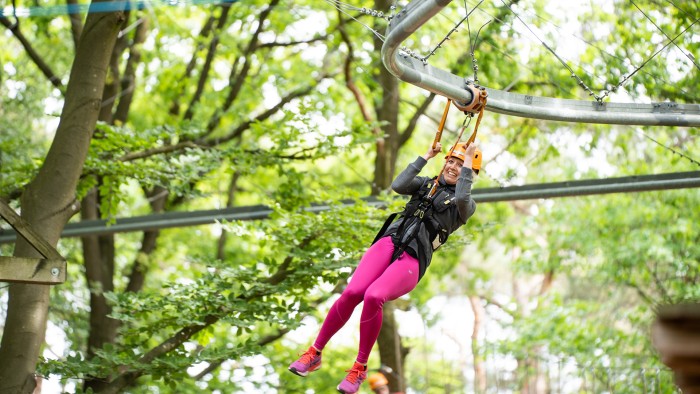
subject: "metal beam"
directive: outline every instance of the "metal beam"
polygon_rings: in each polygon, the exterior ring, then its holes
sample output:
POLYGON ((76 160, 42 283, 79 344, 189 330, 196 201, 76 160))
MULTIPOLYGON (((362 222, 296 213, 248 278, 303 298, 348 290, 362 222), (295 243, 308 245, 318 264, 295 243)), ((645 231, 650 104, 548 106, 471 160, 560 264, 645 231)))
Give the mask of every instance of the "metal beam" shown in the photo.
MULTIPOLYGON (((681 104, 669 102, 642 104, 605 102, 561 99, 518 94, 487 88, 488 104, 484 109, 497 113, 528 118, 581 123, 700 127, 700 104, 681 104)), ((448 5, 452 0, 414 0, 392 18, 387 29, 386 38, 381 50, 382 59, 385 66, 397 78, 432 92, 462 103, 472 102, 472 92, 466 87, 471 81, 447 71, 432 67, 427 62, 415 58, 400 49, 403 42, 422 25, 448 5)))
POLYGON ((0 282, 4 282, 51 285, 60 284, 66 282, 66 276, 67 262, 63 259, 51 259, 31 258, 0 256, 0 282))
POLYGON ((38 252, 45 258, 35 258, 12 256, 0 256, 0 281, 5 282, 45 284, 59 284, 66 281, 66 269, 67 263, 57 250, 38 234, 10 207, 4 201, 0 201, 0 216, 7 221, 16 232, 12 232, 14 242, 17 232, 38 252))
MULTIPOLYGON (((632 176, 603 179, 570 181, 554 183, 536 184, 521 186, 473 189, 472 194, 476 203, 486 203, 504 201, 553 198, 615 193, 638 192, 700 187, 700 171, 665 174, 632 176)), ((221 209, 183 212, 169 212, 138 217, 119 219, 113 224, 109 225, 103 220, 91 220, 67 224, 61 236, 68 237, 163 229, 168 228, 210 224, 224 220, 230 221, 239 220, 265 220, 273 211, 268 206, 256 205, 221 209)), ((14 232, 8 229, 0 231, 0 244, 14 242, 16 236, 14 232)), ((319 204, 306 209, 315 213, 331 209, 328 205, 319 204)), ((372 205, 381 206, 385 202, 372 198, 366 198, 366 202, 372 205)), ((346 205, 354 204, 354 201, 345 201, 346 205)))
POLYGON ((688 188, 700 188, 700 171, 685 172, 653 175, 645 175, 589 180, 582 180, 499 188, 474 189, 473 198, 477 203, 535 199, 543 199, 604 194, 639 192, 688 188))

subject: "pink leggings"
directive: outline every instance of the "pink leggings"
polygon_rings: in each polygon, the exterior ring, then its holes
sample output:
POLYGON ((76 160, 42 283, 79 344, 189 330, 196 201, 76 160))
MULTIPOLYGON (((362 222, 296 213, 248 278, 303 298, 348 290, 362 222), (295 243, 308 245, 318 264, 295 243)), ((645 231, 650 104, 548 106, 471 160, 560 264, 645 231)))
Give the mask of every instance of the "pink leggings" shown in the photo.
POLYGON ((394 250, 394 246, 391 237, 383 237, 367 250, 353 274, 349 283, 339 298, 331 308, 314 343, 315 349, 322 350, 334 334, 343 327, 351 316, 355 308, 360 302, 364 301, 360 324, 360 340, 357 361, 366 364, 373 346, 378 338, 382 323, 382 312, 383 304, 388 300, 393 300, 411 291, 417 285, 419 272, 419 263, 415 258, 404 252, 397 260, 391 263, 391 256, 394 250))

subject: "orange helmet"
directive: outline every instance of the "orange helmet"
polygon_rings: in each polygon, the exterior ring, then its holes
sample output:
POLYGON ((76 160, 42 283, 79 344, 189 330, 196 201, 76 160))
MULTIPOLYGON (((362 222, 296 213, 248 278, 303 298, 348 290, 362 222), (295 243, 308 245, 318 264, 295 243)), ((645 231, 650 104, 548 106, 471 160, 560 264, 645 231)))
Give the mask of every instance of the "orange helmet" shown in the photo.
POLYGON ((465 143, 463 144, 458 144, 453 148, 455 149, 451 149, 451 154, 449 151, 445 158, 448 159, 451 157, 454 157, 464 161, 466 156, 466 152, 467 144, 465 143))
POLYGON ((373 390, 377 388, 388 384, 389 383, 386 377, 381 373, 374 373, 368 377, 368 381, 370 385, 370 388, 373 390))
MULTIPOLYGON (((454 157, 463 161, 465 161, 466 155, 467 143, 462 143, 464 144, 459 144, 454 147, 454 150, 445 157, 447 159, 454 157)), ((482 153, 480 149, 476 147, 472 160, 472 168, 477 175, 481 167, 482 161, 482 153)))

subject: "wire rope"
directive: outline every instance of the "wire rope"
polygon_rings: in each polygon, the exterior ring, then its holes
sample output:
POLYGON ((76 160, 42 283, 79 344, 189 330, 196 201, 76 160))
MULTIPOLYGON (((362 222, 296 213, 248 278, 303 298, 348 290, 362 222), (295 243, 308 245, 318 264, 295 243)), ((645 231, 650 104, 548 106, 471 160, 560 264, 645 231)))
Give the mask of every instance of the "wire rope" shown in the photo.
POLYGON ((478 85, 478 78, 477 74, 478 70, 477 59, 476 61, 475 51, 478 44, 478 39, 481 32, 484 27, 492 21, 493 20, 489 20, 480 27, 475 36, 474 40, 474 44, 471 48, 470 57, 471 55, 472 61, 472 67, 474 74, 474 83, 478 85))
MULTIPOLYGON (((469 17, 485 0, 481 0, 477 5, 472 11, 468 11, 466 15, 458 22, 455 25, 447 34, 422 60, 425 62, 433 55, 434 55, 437 50, 442 47, 443 44, 450 39, 450 37, 453 33, 457 32, 459 27, 465 20, 469 23, 468 21, 469 17)), ((472 52, 473 54, 473 47, 472 52)))
MULTIPOLYGON (((623 62, 628 60, 607 51, 598 45, 575 34, 563 31, 560 26, 548 19, 543 17, 540 14, 524 11, 519 14, 526 14, 531 15, 543 21, 547 24, 551 25, 561 34, 572 37, 581 42, 596 49, 603 55, 623 62)), ((611 84, 606 79, 598 75, 594 72, 579 64, 575 66, 590 76, 599 80, 605 85, 611 84)), ((480 9, 479 11, 505 26, 509 26, 513 29, 513 24, 505 21, 486 11, 480 9)), ((669 85, 674 84, 656 75, 653 75, 643 70, 640 70, 642 74, 650 77, 669 85)), ((688 96, 692 95, 688 91, 682 88, 678 88, 678 90, 688 96)), ((625 88, 619 85, 612 91, 615 91, 621 87, 625 88)), ((522 65, 520 61, 515 60, 512 56, 509 56, 517 62, 522 65)), ((690 16, 687 12, 679 8, 681 11, 690 16)), ((577 63, 569 59, 565 59, 572 63, 577 63)), ((674 7, 678 8, 675 4, 674 7)))
POLYGON ((602 98, 593 92, 585 83, 564 60, 546 43, 542 40, 518 14, 512 9, 510 5, 503 0, 500 1, 507 7, 513 14, 527 29, 534 37, 538 39, 543 46, 570 72, 572 78, 576 79, 578 85, 586 91, 599 102, 601 102, 602 98))
POLYGON ((364 14, 388 20, 391 18, 382 11, 378 11, 364 7, 360 7, 354 6, 348 3, 344 3, 338 0, 323 0, 328 3, 335 4, 337 9, 345 8, 349 11, 355 11, 364 14))
MULTIPOLYGON (((599 80, 604 84, 608 84, 607 80, 595 74, 596 73, 586 69, 586 67, 582 66, 574 61, 568 59, 564 59, 575 64, 577 68, 583 71, 588 75, 599 80)), ((487 11, 479 10, 481 12, 490 17, 492 21, 498 22, 503 26, 507 26, 513 29, 514 27, 512 22, 504 21, 503 19, 499 18, 492 14, 487 11)), ((515 59, 515 57, 508 55, 499 48, 487 42, 487 44, 501 53, 506 55, 520 65, 532 71, 535 70, 524 64, 519 60, 515 59)), ((577 97, 564 89, 561 85, 554 83, 554 85, 558 87, 560 91, 568 95, 571 99, 577 97)), ((592 45, 581 38, 574 35, 574 37, 590 45, 592 45)), ((552 24, 555 28, 560 29, 556 24, 552 24)), ((617 59, 624 60, 619 58, 617 59)))
MULTIPOLYGON (((494 45, 488 41, 481 41, 499 53, 510 59, 524 68, 536 73, 536 70, 526 64, 522 63, 518 60, 513 55, 506 52, 502 49, 494 45)), ((505 21, 486 11, 479 9, 479 11, 490 18, 490 21, 486 23, 494 21, 498 22, 502 25, 506 26, 510 25, 512 29, 512 25, 505 21)), ((570 98, 575 98, 576 96, 566 90, 560 85, 553 81, 550 82, 570 98)), ((453 23, 457 23, 452 20, 447 15, 439 14, 449 20, 453 23)), ((467 8, 467 1, 465 0, 465 8, 467 8)), ((476 43, 472 46, 476 49, 476 43)), ((469 31, 469 20, 467 20, 469 31)), ((483 27, 486 25, 482 25, 482 29, 483 27)), ((471 39, 471 33, 470 35, 470 41, 471 39)), ((470 42, 470 48, 472 45, 470 42)))
MULTIPOLYGON (((356 22, 363 26, 369 30, 384 43, 386 37, 374 29, 362 22, 354 16, 349 13, 349 11, 356 11, 361 12, 362 9, 358 9, 358 7, 351 6, 341 2, 337 0, 323 0, 327 3, 333 6, 340 12, 346 15, 356 22), (345 10, 348 9, 348 11, 345 10)), ((382 18, 385 19, 382 12, 382 18)), ((374 16, 381 17, 378 15, 372 15, 374 16)), ((374 11, 378 13, 380 11, 374 11)))
MULTIPOLYGON (((602 54, 607 55, 620 61, 624 62, 629 59, 622 58, 616 55, 608 52, 591 42, 585 39, 574 34, 568 34, 573 37, 598 50, 602 54)), ((617 91, 626 81, 630 79, 631 75, 629 76, 625 76, 612 88, 610 90, 606 89, 603 90, 603 95, 599 97, 601 100, 606 97, 613 91, 617 91)), ((589 75, 602 81, 604 85, 608 85, 609 83, 607 80, 601 77, 581 66, 577 64, 577 67, 589 75)), ((553 25, 560 33, 562 28, 555 23, 547 19, 536 13, 529 13, 537 18, 542 20, 547 23, 553 25)), ((670 85, 670 82, 649 73, 643 72, 645 74, 655 79, 661 80, 663 82, 670 85)), ((632 74, 638 72, 650 59, 649 60, 637 68, 632 74)), ((678 89, 686 95, 690 95, 691 94, 683 89, 678 89)), ((675 41, 678 37, 678 36, 673 39, 667 36, 666 37, 670 40, 675 41)), ((687 57, 688 55, 679 48, 687 57)), ((576 63, 568 59, 567 59, 572 63, 576 63)), ((673 2, 674 7, 678 8, 673 2)), ((678 35, 682 35, 685 31, 678 35)), ((694 24, 698 21, 696 20, 693 24, 694 24)), ((688 58, 693 61, 691 57, 688 58)), ((682 10, 682 8, 681 11, 686 12, 682 10)), ((664 47, 662 50, 666 48, 664 47)))
POLYGON ((693 16, 692 14, 685 10, 681 8, 677 5, 671 0, 665 0, 669 3, 675 8, 677 9, 687 16, 692 18, 693 16))
POLYGON ((633 76, 640 70, 650 61, 669 46, 673 42, 687 31, 694 25, 700 21, 700 18, 698 18, 682 31, 675 36, 675 37, 654 53, 651 57, 646 60, 639 66, 628 76, 624 76, 618 85, 618 87, 629 79, 633 76))
POLYGON ((647 20, 651 23, 669 40, 673 43, 676 48, 688 58, 699 71, 700 69, 700 65, 698 65, 690 54, 684 51, 675 42, 675 38, 671 39, 665 31, 660 27, 650 18, 648 14, 643 11, 633 0, 630 0, 633 6, 643 14, 647 20))
MULTIPOLYGON (((610 91, 606 89, 603 94, 600 96, 596 94, 590 89, 564 60, 528 26, 520 16, 503 0, 500 0, 531 33, 536 38, 540 41, 543 46, 554 55, 569 72, 571 72, 571 76, 577 80, 578 84, 599 102, 609 95, 610 91)), ((624 75, 618 83, 612 90, 614 91, 620 88, 627 81, 640 70, 650 61, 687 31, 700 20, 700 18, 698 18, 685 29, 678 34, 673 39, 669 38, 669 41, 649 58, 640 65, 629 75, 624 75)))
MULTIPOLYGON (((487 41, 483 41, 484 44, 489 46, 502 55, 512 60, 516 63, 519 63, 519 60, 518 60, 510 54, 505 52, 498 47, 487 41)), ((576 96, 570 92, 566 90, 559 84, 553 80, 548 82, 556 87, 571 99, 576 98, 576 96)), ((520 64, 520 66, 531 71, 534 74, 539 72, 525 64, 520 64)), ((510 89, 506 87, 505 91, 509 91, 510 89)))
POLYGON ((700 166, 700 162, 691 157, 668 146, 663 144, 640 130, 637 131, 643 135, 643 136, 656 144, 661 147, 673 153, 674 154, 676 154, 694 164, 700 166))

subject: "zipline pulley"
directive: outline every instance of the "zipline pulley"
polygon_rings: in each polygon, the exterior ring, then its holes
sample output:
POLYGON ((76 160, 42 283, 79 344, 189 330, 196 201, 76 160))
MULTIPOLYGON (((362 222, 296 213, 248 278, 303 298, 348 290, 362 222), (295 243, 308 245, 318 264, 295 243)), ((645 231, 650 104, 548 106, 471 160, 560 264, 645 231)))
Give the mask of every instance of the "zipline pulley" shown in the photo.
MULTIPOLYGON (((474 114, 478 113, 477 121, 474 130, 472 134, 466 143, 466 147, 473 143, 474 143, 487 101, 488 94, 484 88, 478 88, 471 84, 467 84, 466 87, 472 91, 472 102, 465 104, 454 101, 455 106, 466 114, 467 117, 472 117, 474 114)), ((436 147, 437 143, 441 141, 442 134, 450 106, 454 102, 450 99, 448 99, 432 145, 433 149, 436 147)), ((448 156, 452 154, 455 148, 459 142, 466 126, 463 125, 458 136, 457 141, 453 144, 448 156)))
POLYGON ((464 103, 457 101, 454 102, 456 107, 467 115, 472 115, 477 113, 481 111, 486 104, 486 100, 488 95, 484 87, 480 88, 476 86, 470 82, 465 84, 465 88, 472 92, 472 101, 468 103, 464 103))

